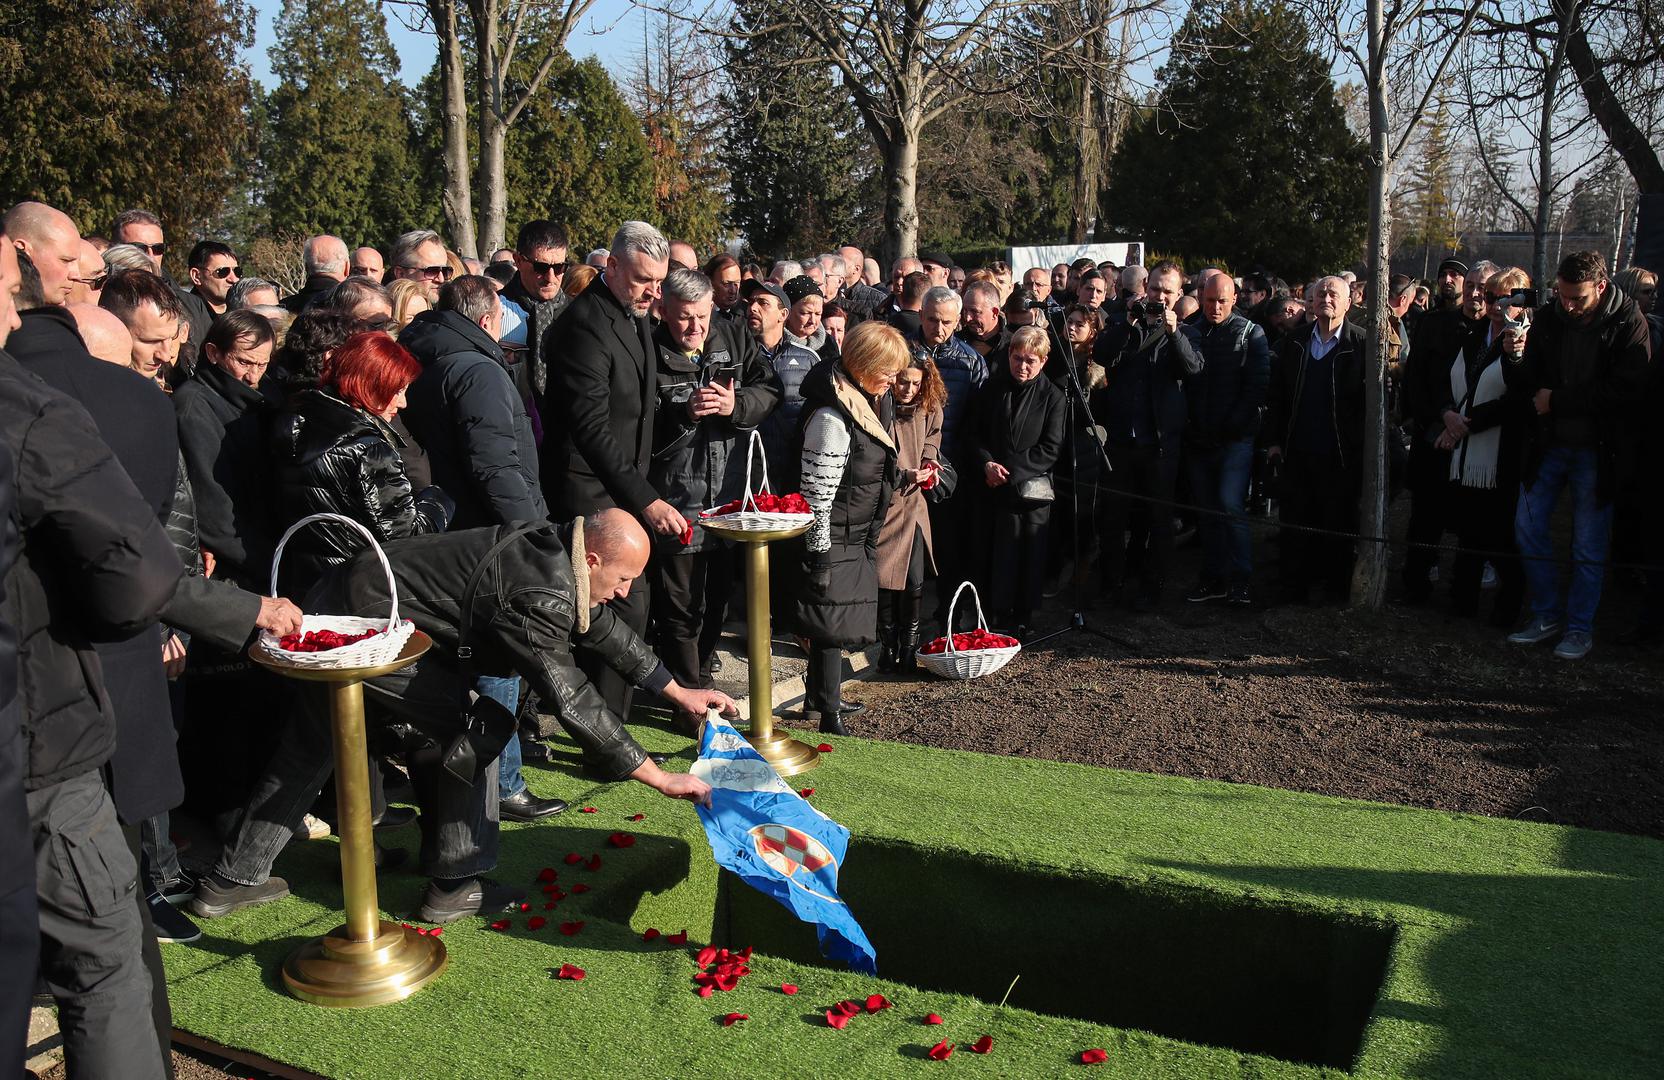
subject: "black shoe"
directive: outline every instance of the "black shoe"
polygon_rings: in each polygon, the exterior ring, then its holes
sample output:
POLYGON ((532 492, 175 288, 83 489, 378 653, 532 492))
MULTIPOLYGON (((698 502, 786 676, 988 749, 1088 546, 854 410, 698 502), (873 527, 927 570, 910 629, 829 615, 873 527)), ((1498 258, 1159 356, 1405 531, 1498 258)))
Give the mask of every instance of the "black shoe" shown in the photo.
POLYGON ((818 729, 820 733, 842 736, 850 735, 840 717, 827 718, 821 713, 813 711, 807 711, 804 717, 812 722, 818 720, 818 729))
POLYGON ((389 806, 385 811, 379 821, 375 822, 374 829, 379 830, 390 829, 402 827, 415 821, 418 813, 416 809, 405 806, 389 806))
POLYGON ((877 663, 877 669, 881 674, 896 673, 899 648, 899 634, 897 626, 879 626, 880 654, 877 663))
POLYGON ((864 711, 866 707, 863 703, 846 701, 841 701, 838 707, 838 713, 841 718, 853 716, 858 714, 864 711))
POLYGON ((542 799, 534 795, 529 788, 523 788, 513 796, 499 800, 499 813, 502 820, 522 822, 530 822, 558 814, 568 809, 568 803, 558 798, 542 799))
POLYGON ((200 928, 159 893, 153 892, 147 896, 147 904, 158 942, 186 943, 200 939, 203 935, 200 928))
POLYGON ((287 882, 282 878, 274 876, 257 885, 243 885, 222 880, 210 875, 199 884, 195 896, 188 905, 190 911, 196 916, 209 919, 221 917, 239 909, 271 902, 288 896, 290 892, 287 882))
POLYGON ((1250 591, 1247 585, 1239 584, 1230 588, 1226 599, 1227 605, 1244 608, 1252 606, 1252 599, 1250 591))
POLYGON ((155 892, 171 905, 183 905, 193 897, 200 880, 197 876, 187 871, 182 871, 180 876, 162 884, 155 892))
MULTIPOLYGON (((582 766, 581 773, 585 778, 601 783, 622 782, 623 778, 614 777, 609 773, 605 773, 586 761, 582 766)), ((665 753, 652 752, 647 754, 648 759, 661 766, 667 762, 672 755, 665 753)))
POLYGON ((519 910, 519 905, 524 899, 524 893, 487 878, 471 878, 456 882, 429 881, 420 905, 413 918, 426 923, 444 924, 470 916, 519 910))
POLYGON ((1205 603, 1228 598, 1231 591, 1220 582, 1212 581, 1203 581, 1187 593, 1186 600, 1191 603, 1205 603))
POLYGON ((724 662, 720 654, 714 652, 708 662, 704 667, 705 672, 713 675, 719 672, 723 669, 724 662))

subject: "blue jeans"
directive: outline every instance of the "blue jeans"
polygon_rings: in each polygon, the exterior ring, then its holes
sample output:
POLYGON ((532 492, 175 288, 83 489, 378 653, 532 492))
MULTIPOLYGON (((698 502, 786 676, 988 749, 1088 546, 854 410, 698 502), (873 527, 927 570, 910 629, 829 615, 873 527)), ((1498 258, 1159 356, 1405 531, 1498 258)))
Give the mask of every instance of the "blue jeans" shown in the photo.
MULTIPOLYGON (((523 759, 517 732, 509 740, 498 760, 498 780, 499 798, 506 799, 515 796, 526 787, 522 772, 523 759)), ((474 687, 477 693, 500 703, 511 713, 517 713, 519 698, 519 681, 517 676, 505 677, 478 676, 474 687)))
POLYGON ((1204 581, 1224 583, 1229 586, 1248 585, 1252 570, 1252 539, 1245 509, 1254 450, 1253 438, 1249 438, 1210 448, 1187 447, 1185 453, 1192 498, 1198 507, 1228 513, 1228 518, 1208 514, 1201 516, 1198 525, 1203 545, 1204 557, 1202 577, 1204 581))
POLYGON ((1538 619, 1553 622, 1564 620, 1566 631, 1590 633, 1602 590, 1604 563, 1608 557, 1613 509, 1611 502, 1601 503, 1597 494, 1598 457, 1595 449, 1552 447, 1545 452, 1533 484, 1523 485, 1515 517, 1516 540, 1523 560, 1532 614, 1538 619), (1565 601, 1561 602, 1559 566, 1548 558, 1553 554, 1550 526, 1559 495, 1570 484, 1573 515, 1572 556, 1577 562, 1571 569, 1569 589, 1565 601))

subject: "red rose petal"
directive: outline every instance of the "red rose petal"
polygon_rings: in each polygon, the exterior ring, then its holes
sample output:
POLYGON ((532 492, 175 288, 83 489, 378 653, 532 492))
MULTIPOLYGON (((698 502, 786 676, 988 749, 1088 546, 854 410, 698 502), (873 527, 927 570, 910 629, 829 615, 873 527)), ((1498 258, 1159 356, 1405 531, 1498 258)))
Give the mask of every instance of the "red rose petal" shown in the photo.
POLYGON ((560 932, 566 936, 573 936, 580 932, 585 925, 585 921, 575 921, 573 922, 563 922, 560 926, 560 932))
POLYGON ((703 971, 715 960, 718 954, 716 947, 707 945, 699 951, 695 958, 697 966, 703 971))
POLYGON ((784 983, 780 988, 783 994, 790 996, 795 995, 799 992, 799 988, 796 984, 784 983))
POLYGON ((575 894, 581 894, 589 892, 589 885, 582 883, 578 883, 573 886, 572 891, 575 894))
POLYGON ((490 925, 490 929, 497 931, 504 931, 508 929, 510 925, 509 920, 503 919, 494 921, 490 925))
POLYGON ((800 789, 798 793, 801 797, 806 799, 814 794, 816 789, 811 787, 810 788, 800 789))
POLYGON ((1085 1050, 1081 1052, 1080 1059, 1082 1064, 1099 1064, 1105 1062, 1108 1056, 1106 1050, 1095 1048, 1085 1050))
POLYGON ((720 973, 716 977, 716 987, 724 992, 730 992, 737 988, 739 976, 738 974, 720 973))
POLYGON ((951 1057, 954 1048, 950 1040, 942 1040, 928 1051, 928 1055, 931 1059, 939 1061, 944 1061, 951 1057))
POLYGON ((625 832, 615 832, 609 838, 609 842, 613 847, 620 848, 627 848, 633 846, 636 842, 636 837, 632 834, 625 832))
POLYGON ((867 998, 865 1004, 866 1011, 870 1013, 875 1013, 882 1009, 892 1008, 892 1004, 881 994, 874 994, 867 998))
POLYGON ((660 931, 655 928, 648 928, 643 932, 642 941, 652 941, 660 936, 660 931))
POLYGON ((441 935, 443 931, 443 926, 436 926, 427 931, 428 936, 437 937, 441 935))
POLYGON ((551 867, 544 867, 538 874, 536 880, 541 883, 553 883, 557 878, 557 872, 551 867))
POLYGON ((940 1025, 944 1023, 943 1019, 939 1014, 931 1013, 924 1018, 924 1023, 928 1025, 940 1025))
POLYGON ((740 1013, 729 1013, 721 1018, 722 1025, 726 1027, 730 1026, 739 1021, 749 1020, 749 1015, 740 1013))
POLYGON ((595 871, 601 869, 602 863, 601 854, 597 853, 592 855, 587 864, 586 869, 590 871, 595 871))
POLYGON ((675 934, 667 935, 665 940, 670 944, 677 945, 683 945, 687 943, 688 931, 685 929, 675 934))
POLYGON ((584 969, 570 964, 562 964, 557 973, 557 978, 575 981, 581 981, 586 977, 586 973, 584 969))
POLYGON ((636 813, 628 817, 627 820, 634 822, 639 822, 645 819, 645 813, 636 813))
POLYGON ((587 806, 580 808, 580 813, 593 814, 598 812, 598 808, 591 806, 587 806))
POLYGON ((551 900, 544 905, 544 911, 550 911, 555 910, 558 902, 551 900))
POLYGON ((837 1008, 827 1009, 825 1015, 829 1026, 836 1029, 842 1029, 846 1027, 849 1022, 850 1017, 837 1008))
POLYGON ((821 743, 816 748, 819 753, 830 753, 835 749, 829 744, 825 743, 821 743))
POLYGON ((520 911, 524 913, 530 911, 530 906, 529 902, 521 902, 518 906, 520 911))
POLYGON ((565 857, 564 862, 568 865, 576 865, 584 861, 582 856, 577 853, 568 853, 565 857))
POLYGON ((990 1035, 984 1035, 970 1045, 970 1050, 975 1053, 982 1054, 988 1054, 992 1050, 993 1042, 990 1035))
POLYGON ((698 995, 702 998, 708 998, 714 995, 715 988, 713 985, 706 984, 699 987, 697 991, 698 995))
POLYGON ((528 929, 534 931, 542 928, 547 923, 547 919, 542 916, 532 916, 527 923, 528 929))
POLYGON ((848 1016, 859 1015, 862 1010, 861 1004, 852 1000, 846 1000, 835 1007, 848 1016))

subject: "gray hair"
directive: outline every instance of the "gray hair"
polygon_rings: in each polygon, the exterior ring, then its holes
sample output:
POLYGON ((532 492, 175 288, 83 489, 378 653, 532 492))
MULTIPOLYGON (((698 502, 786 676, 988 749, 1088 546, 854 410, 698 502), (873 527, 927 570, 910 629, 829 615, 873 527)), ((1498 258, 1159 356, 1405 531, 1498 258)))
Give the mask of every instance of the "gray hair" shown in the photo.
POLYGON ((624 222, 615 233, 610 248, 610 256, 621 264, 634 253, 653 261, 669 260, 669 243, 660 231, 647 222, 633 220, 624 222))
POLYGON ((391 299, 390 294, 384 286, 363 276, 347 277, 329 292, 328 306, 344 311, 350 312, 360 305, 377 299, 390 305, 391 299))
POLYGON ((303 247, 302 259, 305 272, 309 275, 342 273, 346 271, 349 258, 348 250, 344 241, 337 237, 325 234, 308 238, 303 247))
POLYGON ((598 248, 589 252, 585 260, 586 264, 599 269, 604 269, 606 261, 610 253, 605 249, 598 248))
POLYGON ((1132 265, 1123 268, 1120 274, 1120 284, 1123 289, 1132 289, 1147 281, 1148 277, 1148 271, 1143 265, 1132 265))
POLYGON ((662 286, 662 293, 665 299, 672 299, 685 303, 692 303, 704 300, 712 294, 713 288, 710 279, 700 271, 689 268, 677 268, 669 273, 662 286))
POLYGON ((958 309, 962 308, 962 297, 952 289, 946 286, 934 286, 927 291, 923 298, 921 308, 949 304, 958 309))
POLYGON ((1314 302, 1317 294, 1325 283, 1331 281, 1338 282, 1341 286, 1341 294, 1345 297, 1350 298, 1350 284, 1343 275, 1333 274, 1319 278, 1308 287, 1307 303, 1314 302))
POLYGON ((256 276, 242 277, 227 293, 226 310, 233 311, 251 307, 247 300, 250 293, 270 288, 275 293, 282 292, 274 283, 256 276))
POLYGON ((131 244, 115 243, 102 252, 106 269, 112 273, 128 270, 141 270, 154 273, 154 265, 147 255, 131 244))
POLYGON ((439 292, 437 309, 454 311, 476 324, 501 306, 495 285, 487 278, 477 275, 462 275, 445 284, 439 292))
POLYGON ((824 272, 829 274, 835 268, 839 276, 844 276, 848 270, 841 255, 829 253, 818 255, 818 260, 824 272))
POLYGON ((804 270, 803 266, 800 262, 793 260, 780 260, 774 263, 768 276, 769 280, 783 283, 799 276, 803 276, 804 270))
POLYGON ((1495 263, 1487 259, 1481 259, 1474 263, 1468 273, 1467 277, 1474 277, 1486 279, 1496 274, 1501 268, 1495 263))
MULTIPOLYGON (((962 295, 963 302, 969 302, 973 295, 980 296, 989 304, 997 309, 1001 306, 1001 301, 999 288, 991 282, 979 280, 967 285, 962 295)), ((925 301, 929 302, 929 293, 927 293, 925 301)))
POLYGON ((400 235, 392 244, 388 261, 391 267, 408 268, 413 265, 411 261, 421 246, 431 243, 444 247, 443 241, 437 232, 430 230, 414 230, 400 235))

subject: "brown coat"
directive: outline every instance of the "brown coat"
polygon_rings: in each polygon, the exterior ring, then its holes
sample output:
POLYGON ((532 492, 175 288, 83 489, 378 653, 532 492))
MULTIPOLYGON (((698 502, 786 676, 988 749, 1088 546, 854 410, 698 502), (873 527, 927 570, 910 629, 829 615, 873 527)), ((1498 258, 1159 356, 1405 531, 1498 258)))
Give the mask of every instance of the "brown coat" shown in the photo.
MULTIPOLYGON (((903 590, 906 586, 915 527, 922 530, 925 555, 929 571, 934 572, 931 531, 926 497, 916 483, 909 481, 902 484, 893 497, 879 535, 877 557, 878 581, 880 589, 903 590)), ((897 447, 897 468, 902 471, 919 469, 924 460, 939 460, 943 418, 940 409, 927 414, 916 409, 907 419, 897 417, 892 433, 897 447)))

